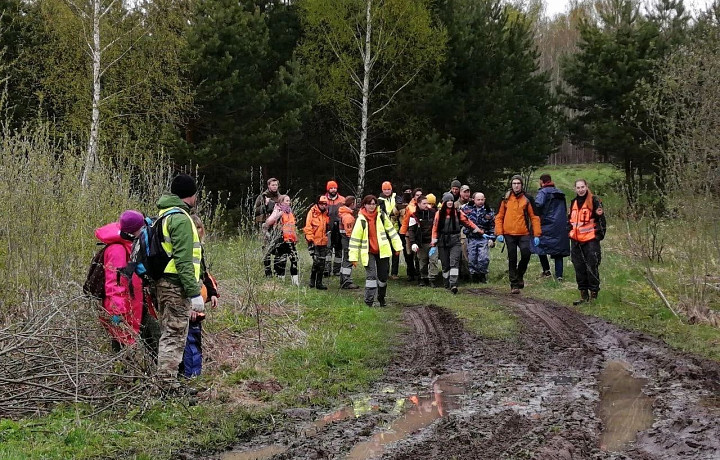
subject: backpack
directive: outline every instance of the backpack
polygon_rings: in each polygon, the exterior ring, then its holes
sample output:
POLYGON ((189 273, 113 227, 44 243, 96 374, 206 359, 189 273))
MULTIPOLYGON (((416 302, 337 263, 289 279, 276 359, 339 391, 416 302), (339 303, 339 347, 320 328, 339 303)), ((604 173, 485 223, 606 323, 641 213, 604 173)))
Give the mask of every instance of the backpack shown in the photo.
POLYGON ((162 226, 165 218, 173 214, 184 213, 180 208, 174 208, 157 218, 149 218, 139 238, 137 238, 133 246, 138 245, 137 251, 133 251, 134 259, 132 262, 135 264, 134 271, 140 275, 147 277, 154 281, 159 280, 163 275, 165 269, 171 258, 162 246, 164 239, 162 233, 162 226))
MULTIPOLYGON (((106 295, 105 290, 106 274, 104 262, 104 255, 109 245, 101 243, 97 243, 103 246, 93 256, 83 288, 83 293, 87 296, 102 300, 106 295)), ((122 270, 117 270, 117 284, 120 285, 121 277, 125 272, 122 270)), ((132 291, 132 284, 130 284, 130 288, 132 291)))

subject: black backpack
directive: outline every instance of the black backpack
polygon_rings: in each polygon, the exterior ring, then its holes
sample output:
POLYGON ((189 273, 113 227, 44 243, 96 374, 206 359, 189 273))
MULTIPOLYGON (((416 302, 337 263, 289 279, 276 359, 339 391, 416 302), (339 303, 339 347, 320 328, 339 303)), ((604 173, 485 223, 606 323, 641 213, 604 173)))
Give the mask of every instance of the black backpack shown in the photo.
MULTIPOLYGON (((83 285, 83 293, 88 296, 101 300, 105 298, 105 289, 106 275, 104 263, 104 254, 109 245, 100 243, 97 244, 102 244, 102 248, 97 251, 93 257, 88 272, 85 283, 83 285)), ((121 278, 123 271, 121 270, 117 270, 117 284, 120 285, 121 278)), ((132 284, 130 284, 130 289, 132 289, 132 284)), ((125 246, 122 247, 126 250, 125 246)))

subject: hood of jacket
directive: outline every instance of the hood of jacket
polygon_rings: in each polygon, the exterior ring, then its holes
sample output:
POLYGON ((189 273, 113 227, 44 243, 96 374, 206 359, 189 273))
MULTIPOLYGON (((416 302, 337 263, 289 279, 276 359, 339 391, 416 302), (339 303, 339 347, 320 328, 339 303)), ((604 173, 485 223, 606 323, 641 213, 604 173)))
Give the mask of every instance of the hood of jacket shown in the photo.
POLYGON ((339 208, 338 212, 340 216, 349 214, 350 215, 352 216, 354 213, 354 211, 348 207, 343 205, 339 208))
POLYGON ((132 242, 124 239, 120 236, 120 226, 119 222, 112 222, 96 229, 95 234, 96 238, 101 242, 105 244, 122 244, 128 248, 129 250, 132 245, 132 242))
POLYGON ((184 210, 189 213, 190 211, 190 207, 176 195, 172 194, 167 194, 160 197, 157 202, 157 209, 164 209, 174 207, 178 207, 184 210))

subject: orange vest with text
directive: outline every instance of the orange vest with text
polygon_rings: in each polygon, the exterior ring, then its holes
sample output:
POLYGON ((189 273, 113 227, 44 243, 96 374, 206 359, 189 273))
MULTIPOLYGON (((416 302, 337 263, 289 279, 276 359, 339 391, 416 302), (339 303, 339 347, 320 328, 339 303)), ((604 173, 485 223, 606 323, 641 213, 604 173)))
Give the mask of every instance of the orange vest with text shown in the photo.
POLYGON ((578 208, 577 200, 574 201, 571 211, 570 220, 571 229, 568 235, 571 239, 582 243, 594 240, 596 238, 595 221, 593 217, 593 195, 588 191, 586 198, 582 206, 578 208))

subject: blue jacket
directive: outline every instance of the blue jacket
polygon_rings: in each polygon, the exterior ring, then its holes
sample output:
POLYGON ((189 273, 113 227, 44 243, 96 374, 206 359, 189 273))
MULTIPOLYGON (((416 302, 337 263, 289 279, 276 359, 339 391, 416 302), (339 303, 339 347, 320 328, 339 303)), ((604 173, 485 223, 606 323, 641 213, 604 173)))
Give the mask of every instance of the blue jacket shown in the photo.
POLYGON ((540 245, 536 247, 531 240, 531 251, 536 254, 542 255, 557 256, 565 257, 570 255, 570 248, 569 235, 567 227, 567 207, 565 194, 551 183, 539 189, 535 199, 535 211, 540 216, 541 224, 541 230, 540 245))
MULTIPOLYGON (((494 232, 495 222, 495 212, 487 205, 479 208, 474 206, 474 204, 467 204, 460 209, 464 212, 467 218, 478 226, 486 234, 494 240, 495 238, 494 232)), ((463 230, 467 238, 472 239, 479 239, 483 238, 482 234, 476 233, 465 227, 463 230)))

